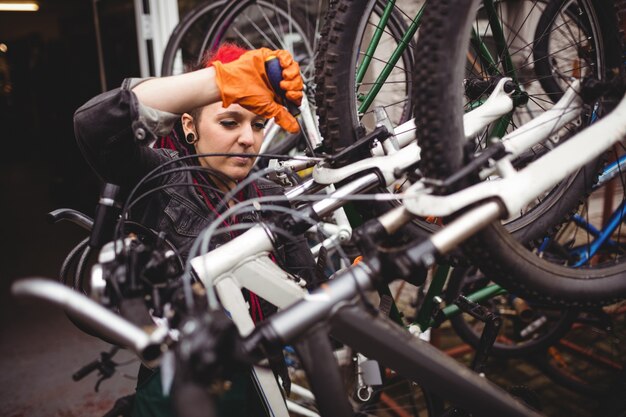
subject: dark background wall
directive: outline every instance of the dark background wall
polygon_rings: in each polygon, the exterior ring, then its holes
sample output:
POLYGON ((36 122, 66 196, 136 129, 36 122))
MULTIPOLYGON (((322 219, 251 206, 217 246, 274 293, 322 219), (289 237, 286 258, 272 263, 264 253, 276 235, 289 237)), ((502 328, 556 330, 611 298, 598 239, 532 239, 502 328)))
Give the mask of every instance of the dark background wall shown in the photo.
MULTIPOLYGON (((38 13, 0 12, 0 44, 6 44, 6 53, 0 52, 0 208, 0 367, 0 416, 100 416, 119 397, 133 392, 136 363, 121 369, 112 380, 102 384, 99 395, 93 391, 97 377, 93 374, 83 383, 74 383, 71 374, 109 348, 106 344, 77 330, 58 309, 31 302, 18 302, 9 296, 9 285, 17 278, 28 276, 56 278, 64 256, 87 233, 72 224, 48 224, 45 213, 60 207, 70 207, 92 215, 99 189, 98 180, 84 161, 75 143, 72 121, 73 111, 101 90, 92 2, 83 0, 42 0, 38 13)), ((133 2, 125 0, 99 0, 98 5, 108 89, 117 86, 125 76, 139 76, 133 2)))
MULTIPOLYGON (((72 122, 72 114, 81 104, 101 91, 93 16, 91 2, 80 0, 50 1, 42 1, 40 11, 34 13, 0 12, 0 41, 8 46, 5 58, 10 70, 11 92, 3 94, 0 115, 3 150, 0 154, 1 173, 0 178, 4 203, 0 206, 1 216, 2 253, 7 255, 8 262, 2 262, 0 268, 3 286, 16 276, 32 274, 52 274, 56 269, 49 269, 48 263, 39 260, 43 253, 64 247, 63 227, 47 225, 44 221, 44 214, 52 208, 71 207, 92 214, 99 186, 97 180, 83 160, 75 143, 72 122), (56 243, 49 246, 48 232, 56 243)), ((98 2, 108 89, 118 85, 125 76, 137 76, 139 72, 132 1, 105 0, 98 2)))

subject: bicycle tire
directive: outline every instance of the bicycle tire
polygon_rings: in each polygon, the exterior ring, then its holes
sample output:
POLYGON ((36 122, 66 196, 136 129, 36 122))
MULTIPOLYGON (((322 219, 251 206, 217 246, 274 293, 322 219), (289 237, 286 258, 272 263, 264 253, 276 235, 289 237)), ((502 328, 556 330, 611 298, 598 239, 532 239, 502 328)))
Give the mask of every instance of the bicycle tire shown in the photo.
MULTIPOLYGON (((488 300, 482 304, 499 314, 503 322, 500 335, 490 350, 490 356, 508 358, 526 356, 546 349, 568 332, 578 314, 575 310, 548 308, 544 310, 544 306, 530 304, 524 306, 522 311, 518 312, 508 295, 501 295, 488 300), (532 311, 532 317, 521 317, 525 314, 530 315, 532 311)), ((455 268, 447 284, 446 295, 447 302, 451 302, 459 295, 475 291, 488 282, 476 268, 455 268)), ((476 326, 470 317, 464 314, 460 314, 450 318, 450 322, 455 332, 464 342, 477 349, 481 337, 482 325, 476 326)))
MULTIPOLYGON (((478 2, 445 0, 437 2, 427 9, 428 16, 425 20, 424 33, 418 45, 417 55, 429 51, 433 57, 418 69, 415 80, 416 103, 416 121, 424 130, 419 139, 422 146, 423 170, 432 178, 446 178, 464 165, 462 112, 463 104, 461 88, 464 77, 466 53, 471 25, 478 8, 478 2)), ((498 222, 489 226, 463 245, 463 249, 492 280, 524 297, 554 305, 581 307, 607 303, 626 295, 626 282, 623 278, 626 266, 622 264, 598 269, 574 269, 550 263, 532 254, 528 248, 519 243, 498 222)), ((598 7, 599 1, 594 1, 591 9, 590 2, 584 2, 586 13, 594 12, 600 14, 600 26, 605 42, 607 60, 604 73, 620 70, 621 44, 612 8, 598 7)), ((582 175, 594 179, 597 172, 587 173, 582 169, 582 175)))
MULTIPOLYGON (((549 35, 550 29, 556 22, 558 15, 564 13, 571 19, 577 19, 575 11, 567 2, 567 0, 553 0, 548 3, 543 13, 538 22, 533 47, 533 54, 535 71, 540 75, 539 80, 544 91, 548 94, 548 98, 555 103, 561 98, 564 93, 563 89, 559 83, 557 77, 554 72, 554 67, 555 63, 550 61, 549 57, 550 43, 550 39, 549 35)), ((578 23, 585 27, 588 23, 583 20, 578 23)), ((589 32, 591 28, 587 28, 589 32)))
POLYGON ((624 368, 626 361, 626 351, 622 347, 626 329, 624 319, 622 306, 621 311, 616 314, 608 314, 602 311, 583 312, 570 331, 548 349, 533 357, 532 362, 553 381, 572 391, 588 397, 607 400, 615 394, 614 390, 623 376, 624 368))
MULTIPOLYGON (((391 46, 384 49, 385 56, 372 56, 372 62, 359 85, 357 81, 356 68, 367 54, 360 49, 363 40, 368 39, 365 31, 376 27, 374 20, 382 15, 385 4, 382 0, 339 0, 333 10, 323 31, 327 35, 320 41, 320 49, 325 52, 319 56, 319 70, 316 74, 316 84, 324 88, 317 88, 316 99, 321 132, 324 139, 324 147, 334 152, 355 142, 365 129, 364 124, 364 117, 371 113, 375 104, 370 105, 367 114, 359 114, 358 94, 368 93, 368 88, 374 87, 374 82, 368 83, 362 80, 376 76, 371 66, 378 62, 383 63, 389 59, 388 55, 393 49, 408 27, 399 8, 393 8, 379 44, 391 46)), ((411 116, 411 104, 409 99, 411 91, 410 75, 414 62, 412 50, 415 46, 414 39, 403 52, 400 61, 395 65, 384 87, 384 91, 376 96, 377 104, 384 106, 389 114, 394 98, 380 98, 387 94, 393 97, 400 95, 402 101, 392 108, 394 114, 390 114, 393 123, 397 125, 408 120, 411 116)), ((383 52, 379 47, 376 52, 383 52)), ((374 127, 370 122, 369 129, 374 127)))
MULTIPOLYGON (((330 10, 322 31, 323 36, 318 46, 315 81, 317 87, 315 98, 320 129, 323 139, 324 149, 332 153, 355 142, 366 130, 357 109, 357 91, 362 91, 367 91, 368 87, 364 86, 359 90, 356 84, 357 65, 363 55, 359 47, 366 28, 375 26, 370 20, 381 16, 385 1, 379 0, 338 0, 330 10)), ((392 84, 399 85, 404 98, 390 115, 391 120, 394 125, 404 122, 411 116, 411 103, 405 98, 410 96, 410 73, 414 65, 413 49, 416 44, 411 40, 408 48, 404 50, 392 73, 399 81, 392 84)), ((406 30, 407 25, 400 10, 394 8, 388 20, 389 28, 384 31, 380 43, 384 45, 387 54, 395 48, 396 41, 406 30)), ((436 224, 418 219, 405 226, 395 239, 402 242, 416 239, 424 239, 439 228, 436 224)), ((354 214, 365 220, 377 216, 393 207, 395 203, 376 201, 363 201, 354 206, 354 214)), ((375 78, 375 72, 371 65, 363 78, 375 78)), ((384 59, 374 56, 373 61, 384 63, 384 59)), ((377 102, 381 105, 389 104, 392 100, 377 102)), ((382 187, 375 192, 390 192, 382 187)), ((396 94, 393 87, 391 94, 396 94)), ((368 128, 374 127, 370 123, 368 128)))

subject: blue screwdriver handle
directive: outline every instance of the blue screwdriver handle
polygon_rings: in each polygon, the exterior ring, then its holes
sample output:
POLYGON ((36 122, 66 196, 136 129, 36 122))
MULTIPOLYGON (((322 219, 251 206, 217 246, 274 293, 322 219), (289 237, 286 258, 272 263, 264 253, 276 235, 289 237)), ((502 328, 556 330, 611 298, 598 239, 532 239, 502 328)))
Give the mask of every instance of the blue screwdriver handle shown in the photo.
POLYGON ((282 68, 277 57, 269 57, 265 63, 265 69, 271 86, 273 90, 280 98, 283 104, 294 117, 300 114, 300 110, 296 104, 287 99, 285 95, 287 93, 280 86, 280 81, 282 81, 282 68))

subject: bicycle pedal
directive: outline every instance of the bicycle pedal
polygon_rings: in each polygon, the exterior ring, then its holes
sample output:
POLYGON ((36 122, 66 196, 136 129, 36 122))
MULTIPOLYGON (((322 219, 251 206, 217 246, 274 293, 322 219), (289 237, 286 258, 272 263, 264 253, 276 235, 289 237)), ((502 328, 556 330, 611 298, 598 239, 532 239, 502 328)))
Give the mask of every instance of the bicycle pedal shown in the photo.
POLYGON ((388 317, 390 316, 391 309, 393 304, 393 300, 391 296, 385 294, 381 296, 381 298, 379 306, 379 311, 384 315, 388 317))

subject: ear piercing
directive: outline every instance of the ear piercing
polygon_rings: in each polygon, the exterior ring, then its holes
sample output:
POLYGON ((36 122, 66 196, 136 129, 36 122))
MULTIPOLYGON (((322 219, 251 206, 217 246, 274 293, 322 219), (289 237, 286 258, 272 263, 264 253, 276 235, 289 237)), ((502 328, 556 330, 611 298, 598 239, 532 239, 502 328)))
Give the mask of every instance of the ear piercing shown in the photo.
POLYGON ((197 141, 197 139, 193 133, 188 133, 185 138, 186 142, 191 145, 195 144, 197 141))

